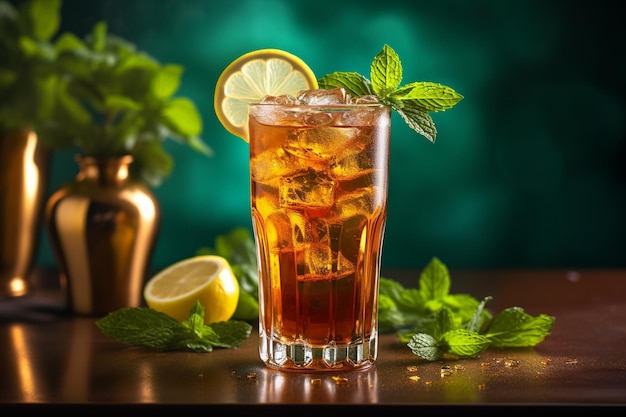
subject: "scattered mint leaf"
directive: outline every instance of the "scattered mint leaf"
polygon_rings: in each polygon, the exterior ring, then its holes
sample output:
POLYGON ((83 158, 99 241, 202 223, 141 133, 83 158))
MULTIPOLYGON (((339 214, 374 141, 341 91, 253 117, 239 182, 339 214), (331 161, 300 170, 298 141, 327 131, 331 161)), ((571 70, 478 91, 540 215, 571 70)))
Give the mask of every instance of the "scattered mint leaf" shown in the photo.
POLYGON ((465 329, 471 331, 476 332, 480 332, 484 325, 488 316, 484 314, 485 310, 485 306, 487 302, 492 300, 492 297, 489 296, 484 299, 483 300, 476 309, 474 313, 470 319, 465 325, 465 329))
POLYGON ((379 289, 379 330, 383 333, 395 333, 401 343, 406 343, 413 353, 426 360, 436 360, 445 355, 452 355, 460 358, 473 357, 479 354, 489 347, 532 347, 544 340, 551 332, 555 318, 544 314, 533 317, 517 306, 504 310, 494 317, 486 308, 486 304, 493 299, 489 296, 480 301, 468 294, 450 294, 451 281, 448 269, 439 259, 433 258, 420 274, 417 288, 405 288, 399 283, 393 280, 381 277, 379 289))
POLYGON ((176 333, 181 331, 179 322, 166 314, 149 309, 137 308, 123 308, 107 315, 96 322, 97 325, 105 335, 126 344, 147 346, 159 350, 166 350, 171 344, 171 340, 175 337, 176 333))
POLYGON ((433 258, 422 272, 419 282, 419 290, 427 300, 443 301, 444 299, 449 293, 451 283, 449 273, 447 267, 437 258, 433 258))
POLYGON ((435 143, 437 132, 434 121, 428 113, 444 111, 453 107, 464 98, 450 87, 432 82, 414 82, 401 86, 403 70, 399 55, 389 46, 385 44, 380 53, 376 55, 371 65, 370 72, 371 80, 355 72, 335 72, 318 79, 318 87, 325 89, 344 88, 346 92, 354 97, 370 95, 376 96, 381 103, 388 105, 401 116, 410 128, 430 141, 435 143))
POLYGON ((443 356, 444 351, 437 340, 428 334, 422 333, 414 334, 408 343, 408 346, 415 355, 429 361, 435 361, 439 359, 443 356))
POLYGON ((446 353, 465 358, 468 357, 475 357, 489 347, 491 341, 487 337, 475 332, 463 329, 456 329, 445 333, 440 340, 447 346, 446 353))
POLYGON ((504 310, 495 316, 487 330, 486 336, 490 339, 493 346, 498 347, 526 347, 533 346, 541 342, 552 330, 554 323, 554 318, 544 314, 540 314, 535 317, 528 314, 520 307, 512 307, 504 310))
POLYGON ((149 308, 133 307, 120 309, 110 313, 95 322, 104 335, 125 344, 148 347, 160 351, 187 350, 198 352, 209 352, 216 348, 236 348, 251 334, 252 326, 245 322, 232 320, 205 325, 204 320, 204 308, 197 301, 190 311, 189 316, 185 321, 181 322, 165 314, 149 308))

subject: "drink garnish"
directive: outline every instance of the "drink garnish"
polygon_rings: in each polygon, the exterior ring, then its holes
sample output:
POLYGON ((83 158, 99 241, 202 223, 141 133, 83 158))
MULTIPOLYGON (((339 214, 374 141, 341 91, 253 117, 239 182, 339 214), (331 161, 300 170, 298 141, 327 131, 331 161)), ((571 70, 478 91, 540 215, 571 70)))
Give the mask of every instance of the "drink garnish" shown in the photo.
POLYGON ((436 126, 429 112, 435 112, 444 111, 451 108, 464 98, 450 87, 432 82, 412 82, 401 86, 403 70, 398 54, 388 45, 384 45, 383 49, 373 60, 370 71, 370 79, 356 72, 334 72, 325 76, 318 80, 318 87, 325 89, 344 88, 347 93, 355 97, 362 96, 375 96, 380 102, 389 106, 400 115, 410 128, 430 141, 435 142, 437 134, 436 126))
POLYGON ((418 288, 404 288, 399 282, 381 277, 380 281, 379 310, 379 327, 381 333, 396 332, 399 340, 407 345, 415 355, 429 361, 438 360, 444 356, 453 356, 459 358, 468 358, 477 356, 489 347, 500 348, 509 348, 532 347, 544 340, 551 332, 556 318, 545 314, 531 316, 520 307, 511 307, 503 310, 495 315, 486 309, 486 304, 493 299, 489 296, 480 301, 469 294, 453 294, 449 292, 451 281, 448 269, 438 258, 433 258, 420 274, 418 288))
POLYGON ((135 307, 123 308, 110 313, 97 321, 96 324, 104 335, 124 344, 147 347, 159 351, 188 350, 198 352, 210 352, 215 348, 236 348, 251 335, 252 326, 248 323, 243 321, 233 320, 218 322, 207 325, 204 318, 204 309, 200 302, 196 302, 190 311, 187 320, 179 321, 164 313, 149 308, 135 307))

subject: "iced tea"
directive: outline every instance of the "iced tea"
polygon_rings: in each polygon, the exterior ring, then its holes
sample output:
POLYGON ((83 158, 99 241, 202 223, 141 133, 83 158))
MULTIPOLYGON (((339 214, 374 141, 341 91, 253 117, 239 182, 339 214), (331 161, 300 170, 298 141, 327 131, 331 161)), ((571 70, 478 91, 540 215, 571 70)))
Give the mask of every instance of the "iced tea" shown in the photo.
POLYGON ((276 99, 268 103, 251 105, 249 125, 252 217, 259 261, 260 356, 268 366, 284 369, 325 370, 360 368, 371 365, 377 357, 377 313, 379 268, 386 215, 390 114, 389 107, 377 103, 349 104, 335 98, 342 92, 324 91, 331 99, 318 98, 314 92, 306 105, 276 99))

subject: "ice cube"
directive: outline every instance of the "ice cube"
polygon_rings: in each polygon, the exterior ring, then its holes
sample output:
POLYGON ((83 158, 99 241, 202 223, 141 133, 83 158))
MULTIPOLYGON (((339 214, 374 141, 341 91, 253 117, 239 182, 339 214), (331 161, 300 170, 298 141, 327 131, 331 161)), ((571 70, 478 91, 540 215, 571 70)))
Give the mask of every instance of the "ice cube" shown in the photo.
POLYGON ((374 104, 379 103, 379 99, 374 95, 366 95, 362 96, 354 97, 348 96, 347 101, 348 104, 374 104))
POLYGON ((378 187, 364 187, 348 194, 344 194, 337 198, 335 208, 337 220, 344 221, 351 216, 361 215, 368 217, 373 213, 376 207, 382 204, 382 198, 375 193, 378 187))
POLYGON ((303 90, 299 92, 296 98, 299 104, 308 105, 327 105, 346 104, 347 97, 345 89, 340 88, 324 90, 326 89, 303 90))
POLYGON ((333 200, 334 183, 333 179, 323 172, 316 171, 310 168, 308 168, 291 175, 281 177, 279 189, 280 195, 280 204, 284 207, 308 207, 327 208, 332 206, 333 200))
POLYGON ((296 160, 295 156, 286 152, 281 148, 277 149, 271 149, 264 152, 253 157, 250 164, 251 178, 255 181, 262 183, 269 184, 282 177, 293 175, 301 169, 300 165, 296 160))
POLYGON ((331 172, 334 178, 340 180, 346 180, 356 178, 371 173, 374 169, 371 152, 367 148, 367 137, 363 137, 364 140, 355 140, 350 142, 349 146, 344 147, 336 156, 330 164, 331 172))
POLYGON ((305 261, 304 276, 309 275, 315 277, 324 277, 329 275, 333 270, 333 259, 332 252, 329 246, 321 243, 313 243, 306 246, 304 260, 305 261))
POLYGON ((260 102, 262 104, 267 104, 288 105, 292 105, 296 104, 296 98, 290 95, 286 95, 274 96, 266 95, 268 96, 263 97, 260 102))
POLYGON ((353 263, 340 253, 338 254, 326 245, 318 243, 310 243, 305 249, 302 257, 304 262, 303 275, 302 279, 320 279, 332 277, 336 279, 341 278, 354 273, 355 267, 353 263))
POLYGON ((304 129, 294 130, 289 133, 289 139, 285 149, 287 152, 302 158, 314 160, 326 160, 338 154, 340 150, 358 137, 358 129, 354 128, 318 127, 314 129, 304 129))
POLYGON ((355 261, 359 258, 359 254, 365 250, 363 245, 367 236, 368 217, 364 215, 358 214, 345 219, 340 225, 340 229, 338 247, 339 252, 348 259, 351 259, 355 261))
POLYGON ((264 222, 264 227, 265 231, 264 235, 267 239, 266 243, 270 252, 278 252, 285 248, 292 247, 293 243, 291 222, 289 216, 283 211, 276 211, 267 217, 264 222))

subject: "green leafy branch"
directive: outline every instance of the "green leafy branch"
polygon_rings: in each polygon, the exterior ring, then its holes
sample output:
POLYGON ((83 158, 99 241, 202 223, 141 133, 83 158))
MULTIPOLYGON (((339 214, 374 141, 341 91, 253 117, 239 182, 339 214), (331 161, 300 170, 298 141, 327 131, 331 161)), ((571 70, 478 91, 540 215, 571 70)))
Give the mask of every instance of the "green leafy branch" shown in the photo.
POLYGON ((0 98, 0 129, 33 128, 40 122, 49 118, 50 112, 54 105, 54 86, 58 79, 55 67, 56 53, 51 41, 56 34, 60 25, 60 0, 33 0, 21 3, 15 8, 10 2, 3 0, 0 3, 0 98))
POLYGON ((53 148, 78 147, 85 155, 101 157, 117 156, 128 154, 133 155, 132 174, 155 187, 172 171, 173 160, 163 147, 163 141, 170 139, 188 145, 193 149, 208 156, 212 155, 212 149, 201 140, 200 135, 203 129, 202 118, 194 103, 188 98, 175 96, 180 86, 184 67, 173 64, 162 65, 147 53, 137 50, 135 45, 124 39, 108 33, 106 22, 98 22, 83 40, 71 33, 63 33, 54 44, 57 56, 56 63, 59 72, 62 76, 56 86, 57 104, 48 124, 42 126, 44 142, 53 148))
POLYGON ((343 88, 351 95, 355 97, 366 96, 376 96, 379 102, 388 105, 402 117, 409 127, 432 142, 436 140, 437 132, 435 124, 429 112, 435 112, 444 111, 451 108, 464 98, 450 87, 431 82, 412 82, 401 86, 403 71, 402 65, 398 55, 390 46, 384 45, 383 49, 374 59, 371 65, 370 72, 371 80, 356 72, 335 72, 327 75, 318 80, 319 87, 324 89, 343 88))
POLYGON ((61 19, 61 0, 24 0, 18 9, 5 0, 0 1, 0 129, 35 128, 42 143, 51 149, 75 148, 84 155, 98 157, 115 157, 123 155, 132 155, 131 175, 156 188, 173 170, 173 159, 162 144, 169 139, 181 143, 206 156, 212 156, 213 150, 200 139, 203 128, 201 115, 193 101, 177 95, 185 68, 175 64, 162 64, 127 40, 109 33, 105 21, 96 23, 90 33, 81 38, 68 32, 57 35, 61 19))
POLYGON ((446 355, 464 358, 477 356, 489 347, 505 348, 518 347, 532 347, 544 340, 551 332, 555 321, 554 317, 544 314, 533 317, 519 307, 508 308, 494 315, 484 307, 493 297, 486 297, 481 301, 467 294, 450 294, 450 276, 447 268, 438 258, 433 258, 421 273, 417 288, 404 288, 399 282, 381 277, 379 301, 379 328, 382 333, 396 332, 401 342, 406 343, 414 354, 426 360, 435 361, 446 355))
POLYGON ((97 326, 106 336, 126 344, 147 347, 160 351, 189 350, 196 352, 210 352, 215 348, 235 348, 251 335, 252 326, 246 322, 234 320, 213 323, 209 325, 205 324, 204 319, 205 313, 201 304, 197 301, 190 311, 189 316, 185 321, 180 322, 168 315, 149 308, 134 307, 118 309, 95 322, 97 326))

